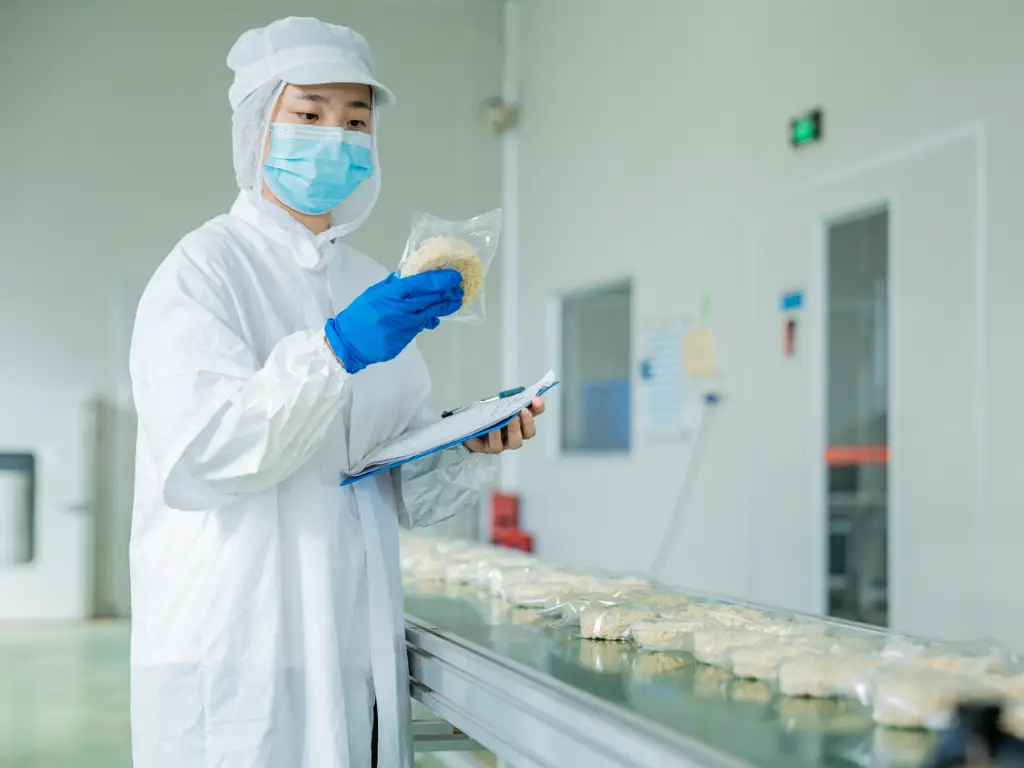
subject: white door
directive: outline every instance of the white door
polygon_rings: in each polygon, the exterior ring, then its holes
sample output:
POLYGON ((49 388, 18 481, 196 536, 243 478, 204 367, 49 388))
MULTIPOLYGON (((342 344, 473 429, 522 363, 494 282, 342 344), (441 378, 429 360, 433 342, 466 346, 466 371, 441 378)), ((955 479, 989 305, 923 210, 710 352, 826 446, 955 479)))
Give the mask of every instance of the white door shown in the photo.
POLYGON ((31 562, 0 568, 0 620, 79 619, 88 617, 91 610, 91 525, 89 505, 90 461, 94 434, 92 407, 86 394, 70 390, 39 390, 12 395, 0 411, 0 453, 32 453, 35 457, 34 545, 31 562))
POLYGON ((984 622, 981 604, 985 591, 983 490, 978 473, 982 453, 983 318, 984 257, 979 230, 979 133, 970 129, 890 153, 782 193, 757 208, 752 217, 748 261, 748 374, 754 393, 748 410, 752 465, 749 503, 756 514, 754 580, 758 600, 821 613, 827 606, 825 427, 826 399, 826 229, 832 220, 885 206, 889 213, 889 408, 889 625, 906 631, 948 637, 977 636, 984 622), (794 355, 786 356, 780 295, 787 290, 805 290, 804 307, 792 315, 797 325, 794 355))

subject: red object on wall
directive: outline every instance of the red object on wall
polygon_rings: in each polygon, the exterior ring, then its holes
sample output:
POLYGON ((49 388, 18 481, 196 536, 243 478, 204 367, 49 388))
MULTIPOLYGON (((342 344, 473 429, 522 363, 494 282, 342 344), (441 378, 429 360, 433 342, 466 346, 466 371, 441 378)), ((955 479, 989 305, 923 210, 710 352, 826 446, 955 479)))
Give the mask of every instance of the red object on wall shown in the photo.
POLYGON ((519 528, 519 497, 515 495, 499 493, 492 494, 491 511, 491 542, 497 545, 529 552, 533 552, 533 538, 529 533, 519 528))
POLYGON ((493 542, 498 545, 527 552, 533 552, 533 537, 528 533, 518 528, 508 528, 495 531, 493 542))
POLYGON ((492 512, 491 525, 492 533, 502 529, 511 528, 517 528, 519 524, 519 496, 494 492, 492 496, 491 508, 492 512))
POLYGON ((784 337, 784 353, 786 357, 793 357, 796 350, 796 334, 797 326, 795 318, 787 318, 785 322, 784 337))

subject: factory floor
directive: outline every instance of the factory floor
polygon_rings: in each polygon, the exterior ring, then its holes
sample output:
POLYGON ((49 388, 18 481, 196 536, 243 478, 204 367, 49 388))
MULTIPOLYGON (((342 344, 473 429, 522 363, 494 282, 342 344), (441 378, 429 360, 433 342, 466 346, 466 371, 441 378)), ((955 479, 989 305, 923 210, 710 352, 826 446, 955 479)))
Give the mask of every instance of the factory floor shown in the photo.
MULTIPOLYGON (((128 768, 132 767, 128 707, 128 664, 129 634, 127 622, 96 622, 85 624, 62 624, 31 626, 0 626, 0 768, 128 768)), ((434 768, 442 764, 429 757, 417 757, 417 768, 434 768)))
POLYGON ((128 712, 128 627, 126 623, 49 624, 29 627, 0 626, 0 768, 131 768, 131 757, 128 712))

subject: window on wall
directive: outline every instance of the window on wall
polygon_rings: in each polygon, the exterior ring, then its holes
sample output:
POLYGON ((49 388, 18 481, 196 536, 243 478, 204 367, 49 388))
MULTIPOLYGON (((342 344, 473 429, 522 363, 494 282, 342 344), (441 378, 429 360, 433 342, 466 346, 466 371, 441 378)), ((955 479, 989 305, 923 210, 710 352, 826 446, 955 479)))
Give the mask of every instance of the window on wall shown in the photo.
POLYGON ((626 453, 630 449, 631 285, 625 282, 563 297, 562 304, 562 451, 566 453, 598 452, 607 453, 626 453))

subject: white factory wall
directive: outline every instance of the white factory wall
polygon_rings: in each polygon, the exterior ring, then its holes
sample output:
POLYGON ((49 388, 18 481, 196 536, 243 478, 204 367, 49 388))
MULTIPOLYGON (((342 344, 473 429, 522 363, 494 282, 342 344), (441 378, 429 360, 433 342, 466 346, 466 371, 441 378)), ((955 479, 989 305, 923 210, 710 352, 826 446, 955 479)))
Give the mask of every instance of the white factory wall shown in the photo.
MULTIPOLYGON (((895 276, 890 406, 893 434, 893 617, 897 627, 951 636, 993 635, 1024 649, 1023 489, 1018 481, 1024 410, 1018 394, 1024 381, 1022 278, 1017 225, 1024 196, 1024 102, 1015 95, 1024 57, 1019 38, 1024 9, 1016 0, 905 2, 724 3, 719 0, 525 0, 521 3, 522 119, 520 133, 519 367, 524 380, 538 376, 555 358, 552 344, 537 343, 551 328, 553 297, 586 286, 633 276, 635 342, 644 324, 685 313, 696 316, 702 291, 712 296, 712 325, 717 333, 724 403, 713 417, 697 485, 665 576, 674 582, 817 611, 822 607, 823 521, 818 424, 821 417, 820 262, 816 262, 811 224, 847 206, 885 198, 893 204, 895 276), (804 343, 791 370, 783 361, 779 293, 790 286, 807 288, 804 343), (797 153, 786 144, 789 117, 816 104, 826 108, 825 143, 797 153)), ((679 490, 690 443, 658 443, 638 437, 628 458, 560 458, 553 437, 544 450, 524 451, 519 472, 527 526, 536 534, 541 554, 575 563, 643 571, 649 567, 679 490)))
MULTIPOLYGON (((23 394, 58 381, 84 399, 97 394, 124 404, 129 394, 126 357, 135 304, 150 274, 182 235, 229 207, 236 193, 231 161, 228 50, 241 31, 289 14, 313 15, 357 28, 370 39, 380 77, 398 94, 399 107, 383 115, 380 137, 384 187, 375 215, 352 241, 388 266, 398 264, 414 208, 453 218, 465 218, 500 204, 500 144, 479 121, 478 104, 501 90, 500 3, 486 0, 250 1, 245 3, 198 0, 164 3, 99 0, 87 3, 50 1, 4 3, 0 9, 0 84, 8 96, 0 107, 0 127, 10 149, 0 156, 0 361, 0 404, 18 410, 23 394)), ((435 402, 440 406, 460 402, 498 386, 500 289, 497 269, 488 282, 490 323, 482 330, 447 324, 420 343, 435 376, 435 402)), ((111 523, 116 545, 102 551, 120 562, 114 573, 119 595, 126 596, 125 570, 128 492, 121 471, 119 505, 111 523)), ((122 437, 118 466, 130 465, 131 427, 116 430, 122 437)), ((59 551, 61 542, 43 540, 39 546, 59 551)), ((40 436, 49 414, 38 413, 40 436)))

